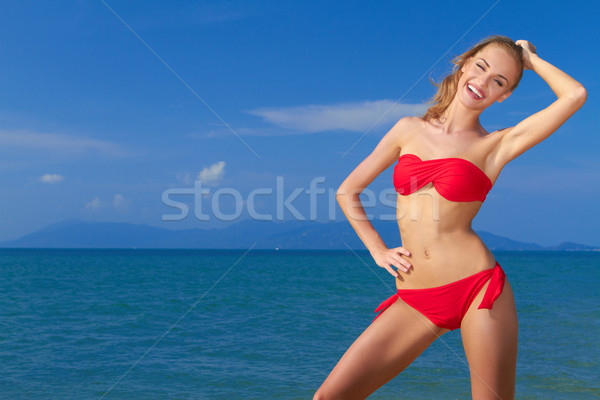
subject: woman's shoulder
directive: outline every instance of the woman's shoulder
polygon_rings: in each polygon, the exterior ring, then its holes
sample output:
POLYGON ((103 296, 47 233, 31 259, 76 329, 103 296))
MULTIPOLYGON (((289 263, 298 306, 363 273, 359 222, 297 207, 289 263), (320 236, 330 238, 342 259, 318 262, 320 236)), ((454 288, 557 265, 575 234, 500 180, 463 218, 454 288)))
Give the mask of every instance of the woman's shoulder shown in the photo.
POLYGON ((425 125, 426 123, 421 117, 415 116, 407 116, 402 118, 396 123, 398 124, 402 124, 408 126, 416 126, 421 127, 425 125))
POLYGON ((419 131, 425 128, 427 123, 421 118, 416 116, 408 116, 400 119, 395 125, 392 129, 401 137, 410 136, 419 131))
POLYGON ((411 141, 411 138, 415 137, 415 133, 422 129, 422 120, 418 117, 414 117, 404 117, 397 121, 396 123, 381 140, 387 143, 393 143, 394 146, 399 149, 403 147, 411 141))

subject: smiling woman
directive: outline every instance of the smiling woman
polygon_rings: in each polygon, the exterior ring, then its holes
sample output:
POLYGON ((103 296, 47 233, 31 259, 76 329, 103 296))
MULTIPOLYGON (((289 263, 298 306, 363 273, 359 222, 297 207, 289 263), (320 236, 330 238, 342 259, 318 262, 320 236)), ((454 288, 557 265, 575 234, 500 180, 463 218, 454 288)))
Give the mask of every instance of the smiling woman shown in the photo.
POLYGON ((518 321, 512 288, 503 270, 490 250, 472 228, 472 223, 488 193, 506 164, 549 136, 584 104, 587 95, 583 85, 536 55, 535 46, 524 40, 515 41, 503 36, 491 36, 453 60, 455 70, 444 79, 424 116, 402 118, 383 138, 372 153, 344 180, 337 192, 338 203, 377 264, 395 277, 397 293, 382 303, 375 311, 381 313, 346 352, 315 395, 315 399, 363 399, 402 371, 434 341, 449 330, 460 329, 471 375, 473 399, 513 399, 515 389, 518 321), (505 101, 520 82, 524 69, 531 69, 544 79, 558 98, 551 105, 510 128, 487 133, 479 121, 480 114, 493 103, 505 101), (397 218, 403 246, 388 248, 366 217, 359 195, 378 175, 395 163, 394 182, 397 193, 397 218))
MULTIPOLYGON (((438 87, 438 91, 430 102, 431 106, 423 116, 423 120, 427 121, 441 118, 455 97, 460 79, 467 67, 467 63, 476 55, 475 64, 482 74, 491 68, 487 58, 498 68, 511 71, 511 66, 504 63, 516 63, 516 76, 510 81, 503 75, 497 72, 495 76, 491 75, 499 88, 509 87, 508 95, 499 101, 503 101, 518 85, 523 75, 522 47, 516 45, 511 39, 501 36, 491 36, 485 39, 468 51, 456 57, 452 61, 454 66, 453 72, 446 77, 438 87), (503 51, 512 57, 506 58, 503 51)), ((484 95, 481 88, 472 83, 467 87, 481 99, 484 95)))

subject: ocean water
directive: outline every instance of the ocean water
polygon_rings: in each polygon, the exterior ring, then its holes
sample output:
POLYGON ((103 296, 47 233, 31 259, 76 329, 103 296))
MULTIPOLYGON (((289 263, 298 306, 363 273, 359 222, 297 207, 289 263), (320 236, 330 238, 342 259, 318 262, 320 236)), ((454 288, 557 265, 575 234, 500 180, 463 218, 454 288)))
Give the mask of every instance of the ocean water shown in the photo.
MULTIPOLYGON (((374 263, 367 252, 331 251, 57 250, 1 249, 0 260, 0 399, 309 399, 345 351, 373 319, 376 305, 393 293, 393 279, 374 263)), ((517 372, 517 399, 581 399, 600 398, 600 312, 598 290, 600 286, 600 252, 494 252, 513 286, 519 317, 519 352, 517 372)), ((470 381, 459 330, 443 335, 405 371, 370 397, 374 399, 470 399, 470 381)))

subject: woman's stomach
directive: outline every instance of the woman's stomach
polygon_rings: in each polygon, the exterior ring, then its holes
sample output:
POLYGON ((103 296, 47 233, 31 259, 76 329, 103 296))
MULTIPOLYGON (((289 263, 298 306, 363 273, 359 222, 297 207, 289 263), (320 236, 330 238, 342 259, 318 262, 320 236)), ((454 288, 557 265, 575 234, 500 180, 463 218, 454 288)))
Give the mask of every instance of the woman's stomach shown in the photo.
POLYGON ((434 287, 450 283, 469 276, 486 269, 493 268, 495 264, 495 257, 479 237, 471 228, 438 234, 428 234, 407 229, 401 230, 402 246, 411 252, 410 256, 402 256, 410 262, 413 267, 406 273, 400 271, 396 284, 398 289, 410 289, 434 287))

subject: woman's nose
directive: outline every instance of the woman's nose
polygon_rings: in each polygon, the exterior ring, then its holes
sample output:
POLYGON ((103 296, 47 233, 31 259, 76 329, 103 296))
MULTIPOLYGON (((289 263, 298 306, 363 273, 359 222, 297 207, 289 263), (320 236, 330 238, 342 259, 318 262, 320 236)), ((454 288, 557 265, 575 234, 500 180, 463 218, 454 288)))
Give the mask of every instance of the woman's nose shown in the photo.
POLYGON ((488 87, 489 83, 492 78, 491 74, 487 74, 487 73, 481 76, 477 83, 480 85, 482 89, 486 89, 488 87))

